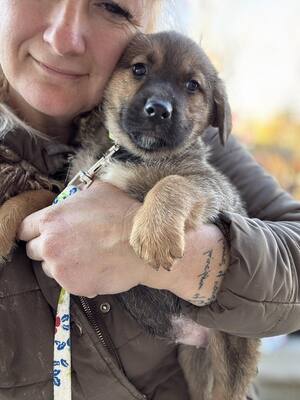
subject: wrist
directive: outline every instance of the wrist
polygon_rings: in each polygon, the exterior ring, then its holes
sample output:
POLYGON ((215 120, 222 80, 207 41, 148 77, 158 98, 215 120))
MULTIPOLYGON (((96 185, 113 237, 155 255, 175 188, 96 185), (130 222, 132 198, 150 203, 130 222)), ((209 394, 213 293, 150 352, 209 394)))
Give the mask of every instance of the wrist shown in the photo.
POLYGON ((167 271, 161 268, 157 271, 145 264, 142 284, 153 288, 169 290, 177 296, 198 306, 208 304, 214 300, 220 287, 225 273, 229 263, 229 252, 227 242, 218 227, 214 225, 201 225, 197 229, 187 232, 185 238, 185 252, 183 258, 176 261, 171 271, 167 271))

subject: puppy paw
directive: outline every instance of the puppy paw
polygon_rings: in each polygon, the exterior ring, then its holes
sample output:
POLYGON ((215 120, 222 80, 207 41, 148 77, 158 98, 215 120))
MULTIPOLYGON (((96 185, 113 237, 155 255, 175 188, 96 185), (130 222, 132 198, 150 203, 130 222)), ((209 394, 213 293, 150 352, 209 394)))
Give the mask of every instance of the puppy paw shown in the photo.
POLYGON ((133 226, 130 238, 130 244, 136 253, 141 258, 157 270, 161 267, 169 271, 176 260, 182 258, 184 253, 184 232, 174 228, 173 226, 163 225, 158 225, 143 216, 141 212, 139 216, 137 213, 133 226))
POLYGON ((14 234, 14 230, 10 230, 10 232, 7 228, 7 225, 5 224, 5 220, 1 220, 0 223, 0 264, 4 264, 10 261, 11 259, 11 255, 13 251, 16 246, 15 240, 16 234, 14 234))
POLYGON ((6 263, 11 261, 12 257, 11 255, 15 247, 15 242, 12 242, 1 236, 1 231, 0 233, 0 264, 6 264, 6 263))

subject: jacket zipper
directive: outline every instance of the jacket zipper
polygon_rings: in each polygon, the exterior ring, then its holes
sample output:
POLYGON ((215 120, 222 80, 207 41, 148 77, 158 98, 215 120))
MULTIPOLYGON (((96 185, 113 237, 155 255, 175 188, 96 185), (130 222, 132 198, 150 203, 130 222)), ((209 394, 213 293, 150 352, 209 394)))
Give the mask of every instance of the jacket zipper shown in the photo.
POLYGON ((83 309, 87 317, 97 334, 103 347, 112 355, 121 371, 125 374, 120 358, 110 337, 104 326, 100 327, 95 318, 94 317, 92 310, 86 298, 80 296, 79 298, 83 309))

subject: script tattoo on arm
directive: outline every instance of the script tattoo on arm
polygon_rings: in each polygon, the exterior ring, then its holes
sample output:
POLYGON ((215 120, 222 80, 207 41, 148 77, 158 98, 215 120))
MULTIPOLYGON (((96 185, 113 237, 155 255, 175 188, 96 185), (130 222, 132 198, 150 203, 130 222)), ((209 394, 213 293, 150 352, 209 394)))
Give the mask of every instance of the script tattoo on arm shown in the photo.
POLYGON ((227 244, 224 238, 221 238, 217 243, 221 243, 222 247, 221 256, 219 262, 213 255, 214 251, 211 249, 202 254, 205 256, 207 256, 204 268, 202 272, 198 275, 199 279, 198 286, 198 290, 192 297, 190 301, 193 304, 199 307, 207 305, 214 301, 216 298, 224 276, 225 276, 227 264, 229 253, 227 249, 227 244), (203 295, 203 290, 205 283, 213 278, 213 280, 212 289, 208 295, 203 295))

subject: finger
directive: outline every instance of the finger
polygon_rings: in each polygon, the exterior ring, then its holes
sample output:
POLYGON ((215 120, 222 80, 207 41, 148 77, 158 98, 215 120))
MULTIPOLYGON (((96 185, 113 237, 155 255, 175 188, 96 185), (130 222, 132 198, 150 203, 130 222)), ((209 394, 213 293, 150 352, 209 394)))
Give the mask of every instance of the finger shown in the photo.
POLYGON ((41 264, 43 270, 46 275, 51 278, 54 279, 50 269, 46 262, 44 260, 41 264))
POLYGON ((42 252, 42 243, 41 236, 38 237, 33 239, 26 243, 26 252, 28 257, 33 260, 38 261, 43 261, 42 252))
POLYGON ((40 223, 41 219, 45 216, 51 206, 48 207, 40 210, 31 214, 24 219, 21 224, 18 230, 17 235, 17 239, 19 240, 28 241, 37 237, 40 235, 40 223))

